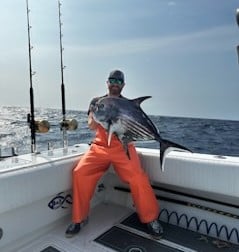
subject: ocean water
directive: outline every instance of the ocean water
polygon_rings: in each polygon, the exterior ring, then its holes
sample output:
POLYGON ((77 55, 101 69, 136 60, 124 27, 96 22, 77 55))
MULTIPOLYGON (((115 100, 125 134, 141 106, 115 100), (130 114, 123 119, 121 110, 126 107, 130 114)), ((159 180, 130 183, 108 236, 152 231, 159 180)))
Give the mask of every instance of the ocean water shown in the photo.
MULTIPOLYGON (((152 115, 150 117, 158 129, 162 137, 182 145, 190 149, 194 152, 211 154, 216 155, 239 156, 239 121, 207 119, 174 117, 156 116, 152 115)), ((31 152, 31 145, 30 130, 27 121, 27 116, 30 108, 2 106, 0 114, 0 146, 3 155, 12 147, 16 148, 19 155, 31 152)), ((40 134, 36 134, 36 145, 38 151, 47 150, 49 142, 55 148, 62 147, 62 133, 59 126, 62 116, 60 109, 36 109, 35 114, 35 119, 45 119, 49 121, 51 127, 48 133, 40 134)), ((78 122, 78 128, 74 131, 68 131, 68 144, 71 145, 79 143, 90 143, 95 133, 87 128, 87 114, 83 111, 76 111, 68 110, 66 115, 67 119, 76 119, 78 122)), ((150 148, 159 148, 159 144, 154 141, 145 141, 143 142, 135 142, 136 146, 150 148)))

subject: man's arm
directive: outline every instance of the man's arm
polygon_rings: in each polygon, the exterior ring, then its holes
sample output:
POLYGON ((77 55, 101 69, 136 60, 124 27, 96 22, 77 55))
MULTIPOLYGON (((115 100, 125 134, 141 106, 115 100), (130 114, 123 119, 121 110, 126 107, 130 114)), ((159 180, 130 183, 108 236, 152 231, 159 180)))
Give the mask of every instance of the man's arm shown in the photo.
POLYGON ((93 112, 91 110, 88 115, 88 126, 91 130, 95 130, 97 127, 98 123, 94 120, 93 116, 93 112))
POLYGON ((97 97, 93 98, 90 103, 88 111, 88 127, 92 130, 96 130, 96 129, 98 125, 98 123, 94 120, 93 115, 93 111, 92 111, 97 101, 101 98, 107 96, 105 95, 106 96, 97 97))

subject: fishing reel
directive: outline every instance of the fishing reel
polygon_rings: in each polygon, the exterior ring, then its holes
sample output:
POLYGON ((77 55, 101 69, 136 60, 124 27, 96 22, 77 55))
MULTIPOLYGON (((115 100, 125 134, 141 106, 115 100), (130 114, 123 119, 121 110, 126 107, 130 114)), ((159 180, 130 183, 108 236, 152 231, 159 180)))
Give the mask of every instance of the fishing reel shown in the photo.
MULTIPOLYGON (((47 133, 49 131, 50 127, 50 125, 48 121, 46 120, 34 120, 34 131, 37 133, 47 133)), ((28 117, 27 120, 29 124, 30 128, 32 128, 32 119, 30 114, 28 114, 27 117, 28 117)))
POLYGON ((67 120, 62 120, 60 123, 60 129, 63 130, 65 129, 66 130, 72 131, 77 129, 78 128, 78 124, 77 120, 73 119, 65 119, 67 120))
POLYGON ((46 120, 39 120, 35 121, 35 127, 36 133, 47 133, 49 131, 50 127, 50 125, 48 121, 46 120))

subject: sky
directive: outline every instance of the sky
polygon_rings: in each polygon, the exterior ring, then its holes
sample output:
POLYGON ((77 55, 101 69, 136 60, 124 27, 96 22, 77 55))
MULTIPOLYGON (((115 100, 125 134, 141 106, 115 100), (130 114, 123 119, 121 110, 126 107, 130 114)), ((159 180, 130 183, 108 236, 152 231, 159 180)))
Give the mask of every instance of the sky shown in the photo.
MULTIPOLYGON (((146 113, 152 115, 205 118, 239 120, 239 68, 236 47, 239 43, 239 27, 237 26, 235 14, 239 4, 237 0, 119 0, 61 0, 62 39, 63 45, 64 81, 67 110, 87 110, 89 103, 93 97, 103 95, 107 92, 106 80, 110 71, 118 68, 125 73, 126 84, 122 95, 132 99, 140 96, 151 95, 151 99, 146 100, 141 106, 146 113)), ((61 79, 58 10, 58 0, 29 0, 31 35, 31 51, 32 69, 35 73, 32 82, 34 93, 35 107, 46 108, 61 108, 61 79)), ((1 30, 0 49, 0 89, 0 106, 19 106, 30 107, 30 89, 28 46, 26 0, 1 0, 0 17, 1 30)))

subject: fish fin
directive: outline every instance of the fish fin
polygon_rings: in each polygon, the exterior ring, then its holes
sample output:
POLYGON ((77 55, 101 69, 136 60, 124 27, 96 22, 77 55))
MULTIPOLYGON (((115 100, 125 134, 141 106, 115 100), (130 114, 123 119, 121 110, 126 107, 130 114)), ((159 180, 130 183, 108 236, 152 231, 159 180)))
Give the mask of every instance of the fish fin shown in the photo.
POLYGON ((111 142, 113 131, 112 127, 112 123, 110 120, 108 123, 108 129, 107 130, 108 134, 108 138, 107 143, 109 147, 111 142))
POLYGON ((130 161, 130 158, 131 160, 130 155, 128 147, 128 144, 126 148, 126 153, 130 161))
POLYGON ((160 142, 160 163, 162 172, 164 171, 165 159, 166 155, 173 150, 177 150, 182 151, 192 152, 191 150, 183 146, 173 142, 169 141, 170 140, 161 139, 160 142))
POLYGON ((130 161, 130 155, 128 147, 128 144, 123 144, 123 146, 125 150, 127 156, 130 161))
POLYGON ((107 143, 109 147, 111 142, 112 136, 112 134, 114 133, 110 132, 108 134, 108 142, 107 143))
POLYGON ((141 103, 145 100, 152 97, 153 96, 142 96, 144 97, 140 97, 130 100, 133 102, 138 106, 140 106, 141 103))
POLYGON ((127 138, 124 134, 123 136, 118 136, 119 139, 123 146, 123 150, 124 149, 127 156, 130 161, 130 155, 128 147, 128 143, 127 138))

